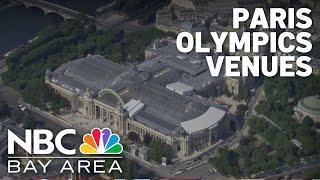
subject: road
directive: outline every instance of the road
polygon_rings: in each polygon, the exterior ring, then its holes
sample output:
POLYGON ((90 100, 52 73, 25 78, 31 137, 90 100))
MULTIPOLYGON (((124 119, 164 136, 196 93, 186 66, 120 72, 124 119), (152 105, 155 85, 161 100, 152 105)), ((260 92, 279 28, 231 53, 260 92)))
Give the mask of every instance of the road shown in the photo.
POLYGON ((2 86, 1 84, 0 89, 0 98, 5 101, 6 101, 8 105, 12 108, 18 109, 18 104, 20 97, 20 95, 14 91, 14 90, 5 86, 2 86))
MULTIPOLYGON (((41 122, 41 128, 48 129, 49 129, 55 134, 59 133, 62 130, 68 128, 68 127, 63 125, 63 124, 53 121, 49 118, 36 113, 32 111, 25 112, 28 113, 38 122, 41 122)), ((7 102, 7 103, 10 107, 14 109, 19 110, 18 106, 20 98, 20 95, 12 89, 4 86, 0 86, 0 99, 2 99, 7 102)), ((82 137, 78 136, 67 136, 64 138, 64 142, 70 144, 80 144, 82 141, 82 137)))
MULTIPOLYGON (((201 167, 205 167, 208 166, 208 169, 204 169, 204 174, 208 174, 208 176, 213 175, 209 173, 209 169, 210 165, 208 162, 209 156, 210 158, 213 154, 208 152, 203 154, 202 154, 200 158, 199 157, 191 159, 187 161, 183 161, 167 167, 159 168, 155 169, 146 165, 145 164, 138 161, 137 161, 141 167, 142 166, 143 171, 149 173, 147 174, 152 174, 151 170, 152 171, 154 171, 157 176, 162 177, 174 177, 174 173, 180 168, 185 168, 186 169, 191 166, 195 166, 196 168, 193 169, 187 172, 188 171, 184 172, 179 176, 188 177, 190 173, 198 174, 199 173, 195 173, 199 167, 196 167, 199 164, 205 164, 201 167), (201 159, 202 156, 205 156, 205 158, 201 159)), ((44 124, 43 128, 46 128, 51 130, 55 133, 60 132, 60 130, 67 128, 71 128, 58 122, 54 121, 51 119, 29 110, 28 112, 38 121, 43 122, 44 124)), ((6 101, 11 108, 18 109, 18 106, 20 97, 18 93, 17 93, 12 89, 4 86, 0 86, 0 98, 6 101)), ((66 139, 67 143, 80 144, 82 140, 82 138, 76 135, 75 139, 66 139)))
POLYGON ((41 9, 46 13, 53 12, 58 14, 67 19, 75 19, 81 21, 89 19, 94 19, 94 17, 72 9, 66 7, 50 2, 42 0, 16 0, 16 1, 26 5, 27 6, 35 6, 41 9))
POLYGON ((278 125, 275 123, 270 119, 266 116, 262 114, 255 115, 257 116, 257 117, 265 119, 267 121, 275 127, 280 131, 282 131, 282 128, 278 125))
MULTIPOLYGON (((255 95, 252 97, 248 103, 248 112, 244 119, 244 123, 242 127, 232 136, 222 143, 219 144, 214 148, 196 157, 183 161, 177 162, 173 164, 166 167, 156 168, 150 167, 136 160, 142 167, 139 172, 143 173, 145 172, 149 175, 154 175, 153 172, 157 175, 155 176, 171 178, 173 177, 182 178, 191 178, 214 179, 229 179, 218 174, 219 173, 209 172, 212 168, 211 164, 208 162, 210 157, 212 157, 217 154, 218 149, 224 147, 230 147, 234 145, 239 143, 244 134, 244 130, 247 125, 247 121, 252 117, 254 108, 257 102, 259 95, 261 91, 261 88, 258 88, 255 95)), ((51 130, 55 133, 60 132, 61 129, 70 128, 68 126, 41 115, 32 111, 28 111, 36 120, 44 123, 43 127, 51 130)), ((4 86, 0 86, 0 98, 4 100, 8 103, 10 107, 18 109, 18 104, 20 97, 18 93, 13 90, 9 88, 4 86)), ((66 138, 67 143, 79 144, 82 142, 82 138, 78 136, 72 136, 72 138, 66 138)), ((291 169, 284 172, 281 174, 288 174, 300 171, 306 168, 305 166, 295 169, 291 169)), ((270 173, 265 176, 276 177, 270 173)), ((314 167, 315 166, 311 165, 307 168, 314 167)))
MULTIPOLYGON (((55 134, 56 134, 62 130, 67 128, 71 128, 68 125, 54 120, 30 110, 27 110, 27 114, 28 112, 35 120, 39 122, 43 122, 43 126, 40 128, 49 129, 55 134)), ((0 99, 2 99, 7 102, 8 105, 12 108, 19 110, 18 105, 19 105, 20 95, 14 90, 8 87, 0 85, 0 99)), ((140 162, 137 162, 141 167, 138 171, 141 176, 144 175, 144 177, 153 177, 154 175, 153 171, 154 171, 153 167, 149 167, 140 162)), ((75 136, 67 136, 63 139, 65 143, 79 145, 82 143, 82 137, 81 137, 77 135, 75 136)), ((161 174, 160 176, 166 177, 165 174, 161 174)))
POLYGON ((197 179, 197 178, 206 180, 219 179, 230 179, 226 177, 225 177, 213 172, 210 172, 210 169, 212 169, 212 165, 208 163, 205 164, 195 168, 191 171, 188 171, 182 174, 175 176, 178 178, 187 178, 185 177, 192 179, 197 179))
POLYGON ((198 156, 185 161, 178 162, 174 164, 167 167, 160 168, 155 171, 169 174, 172 176, 177 177, 192 177, 197 178, 201 177, 203 179, 229 179, 216 173, 211 172, 208 170, 212 169, 212 165, 208 162, 210 158, 217 154, 218 149, 226 147, 231 147, 238 144, 243 136, 245 135, 245 129, 247 125, 248 120, 255 114, 254 109, 256 105, 262 89, 262 85, 256 89, 255 93, 250 99, 247 104, 248 108, 248 112, 244 119, 243 125, 241 127, 237 132, 226 140, 216 146, 210 150, 198 156), (174 175, 178 172, 178 175, 174 175))
POLYGON ((276 179, 289 175, 289 176, 293 174, 298 174, 296 173, 304 172, 310 169, 312 169, 316 167, 320 167, 320 161, 317 161, 306 164, 302 164, 302 163, 297 165, 293 167, 288 168, 288 167, 279 168, 278 167, 277 172, 267 172, 255 178, 259 178, 263 177, 265 179, 276 179))

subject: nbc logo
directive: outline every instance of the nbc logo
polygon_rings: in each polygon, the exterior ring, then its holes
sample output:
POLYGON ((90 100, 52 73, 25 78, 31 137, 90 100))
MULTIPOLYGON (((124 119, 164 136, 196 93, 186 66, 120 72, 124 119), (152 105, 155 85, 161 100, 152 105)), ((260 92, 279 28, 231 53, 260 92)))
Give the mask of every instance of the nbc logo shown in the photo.
MULTIPOLYGON (((85 173, 103 174, 107 172, 98 168, 106 166, 105 159, 113 159, 112 165, 103 169, 108 169, 109 174, 114 171, 122 174, 122 170, 117 160, 123 158, 119 156, 101 156, 97 157, 89 156, 72 156, 77 154, 75 149, 69 149, 63 146, 62 140, 65 135, 76 135, 76 129, 65 129, 59 132, 55 138, 51 131, 46 129, 25 129, 25 137, 18 136, 8 129, 8 158, 7 169, 9 174, 32 172, 36 174, 41 173, 45 174, 52 161, 60 159, 58 164, 53 167, 60 169, 60 173, 69 172, 76 172, 80 174, 85 173), (18 149, 27 152, 29 156, 16 156, 14 152, 18 149), (55 149, 65 156, 57 156, 53 155, 55 149), (89 171, 88 168, 92 162, 93 171, 89 171), (72 164, 77 163, 77 168, 74 170, 72 164), (61 159, 65 159, 62 165, 59 167, 61 159), (30 159, 30 155, 37 161, 30 159), (21 159, 28 161, 26 162, 22 163, 21 159), (74 159, 75 161, 70 162, 70 159, 74 159), (85 160, 87 159, 92 159, 93 161, 85 160), (16 148, 17 145, 22 148, 16 148), (46 158, 45 162, 41 161, 46 158), (49 156, 42 156, 47 155, 49 156)), ((120 139, 119 135, 112 133, 110 129, 108 128, 99 129, 99 128, 92 129, 90 134, 85 134, 83 137, 83 142, 80 146, 79 149, 82 154, 93 154, 100 155, 104 154, 107 155, 109 154, 118 155, 123 152, 123 147, 120 143, 120 139)))
POLYGON ((99 129, 100 128, 95 128, 91 130, 91 134, 85 134, 83 137, 83 142, 80 146, 80 152, 83 154, 118 154, 122 153, 123 149, 123 146, 118 142, 120 142, 120 138, 118 134, 113 134, 109 128, 99 129))

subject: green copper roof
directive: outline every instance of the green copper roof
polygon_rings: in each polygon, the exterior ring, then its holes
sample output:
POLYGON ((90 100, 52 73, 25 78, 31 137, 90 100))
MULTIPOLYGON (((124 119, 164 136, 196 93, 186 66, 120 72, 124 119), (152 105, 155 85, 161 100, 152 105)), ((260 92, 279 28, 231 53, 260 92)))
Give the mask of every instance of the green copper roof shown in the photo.
POLYGON ((320 115, 320 96, 310 96, 308 97, 307 97, 299 101, 298 106, 301 109, 309 113, 316 115, 320 115))

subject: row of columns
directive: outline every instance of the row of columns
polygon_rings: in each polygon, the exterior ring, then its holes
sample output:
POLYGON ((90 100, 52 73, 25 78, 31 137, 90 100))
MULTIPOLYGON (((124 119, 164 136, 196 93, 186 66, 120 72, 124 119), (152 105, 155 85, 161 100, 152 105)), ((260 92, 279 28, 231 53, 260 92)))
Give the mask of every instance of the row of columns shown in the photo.
POLYGON ((130 132, 131 131, 136 133, 141 136, 139 137, 144 137, 144 135, 148 134, 153 138, 151 139, 157 140, 164 141, 162 142, 168 143, 166 138, 165 137, 161 137, 150 131, 142 127, 143 126, 136 125, 132 123, 128 122, 127 125, 127 132, 130 132))
MULTIPOLYGON (((188 136, 179 138, 175 140, 170 140, 166 137, 162 137, 144 127, 129 121, 122 121, 123 117, 121 116, 121 112, 118 114, 98 104, 92 99, 80 99, 80 107, 85 116, 86 117, 93 120, 101 120, 105 121, 107 125, 111 125, 114 121, 116 126, 118 133, 122 134, 132 131, 138 134, 142 137, 148 133, 154 140, 160 140, 168 144, 177 148, 178 147, 183 154, 188 155, 190 151, 198 150, 200 148, 195 148, 194 146, 202 148, 205 144, 210 146, 213 143, 212 140, 217 135, 212 133, 214 133, 212 128, 208 129, 208 133, 205 133, 207 138, 202 138, 195 140, 191 137, 188 136)), ((55 92, 65 97, 69 97, 67 93, 61 91, 62 89, 53 88, 55 92)), ((205 137, 202 134, 201 137, 205 137)))

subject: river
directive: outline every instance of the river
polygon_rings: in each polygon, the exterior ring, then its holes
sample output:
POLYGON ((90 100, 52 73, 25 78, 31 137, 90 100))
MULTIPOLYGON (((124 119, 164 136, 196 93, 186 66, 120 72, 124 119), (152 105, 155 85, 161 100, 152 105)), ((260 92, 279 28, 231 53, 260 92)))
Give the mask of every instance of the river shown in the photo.
MULTIPOLYGON (((51 13, 45 15, 41 9, 35 7, 27 8, 22 5, 17 5, 0 11, 0 56, 5 54, 9 51, 25 43, 35 37, 40 30, 48 26, 54 26, 58 24, 64 20, 61 16, 51 13)), ((90 2, 89 4, 87 0, 48 0, 48 1, 71 8, 75 10, 83 12, 89 14, 94 15, 96 9, 110 2, 109 0, 89 0, 90 2)))

